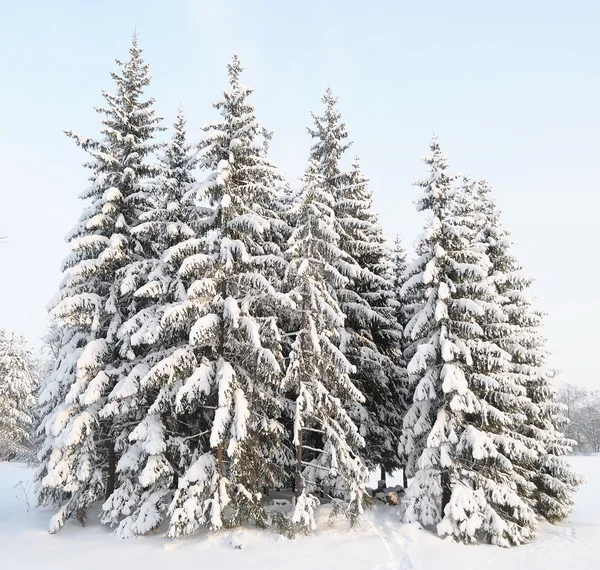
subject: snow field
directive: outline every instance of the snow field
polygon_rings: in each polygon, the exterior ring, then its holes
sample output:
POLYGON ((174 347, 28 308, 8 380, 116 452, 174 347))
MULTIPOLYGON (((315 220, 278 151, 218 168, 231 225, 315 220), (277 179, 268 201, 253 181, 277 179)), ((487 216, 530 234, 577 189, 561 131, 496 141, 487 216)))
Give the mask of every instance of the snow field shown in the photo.
POLYGON ((249 570, 281 569, 301 570, 432 570, 441 568, 448 570, 593 570, 600 568, 600 455, 570 458, 574 468, 588 479, 577 495, 573 513, 564 523, 555 526, 541 522, 537 539, 532 543, 509 549, 485 545, 465 546, 420 529, 417 525, 406 525, 399 522, 396 508, 378 504, 366 512, 354 528, 350 529, 346 520, 337 521, 331 528, 326 523, 328 509, 320 509, 318 530, 310 537, 299 536, 291 541, 270 531, 244 528, 213 533, 199 532, 188 538, 169 540, 160 533, 123 541, 93 518, 84 529, 72 519, 59 534, 51 535, 47 532, 48 521, 53 512, 47 509, 28 510, 25 494, 34 502, 30 480, 33 472, 21 464, 0 463, 0 569, 5 570, 139 570, 157 570, 194 567, 249 570))

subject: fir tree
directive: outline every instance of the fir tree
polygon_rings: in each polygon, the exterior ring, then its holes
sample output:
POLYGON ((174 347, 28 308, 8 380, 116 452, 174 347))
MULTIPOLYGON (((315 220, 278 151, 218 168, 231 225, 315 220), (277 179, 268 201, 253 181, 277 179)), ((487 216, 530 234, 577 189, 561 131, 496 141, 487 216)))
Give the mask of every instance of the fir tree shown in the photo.
POLYGON ((364 404, 356 404, 351 413, 366 441, 362 455, 368 469, 381 468, 382 475, 399 467, 399 460, 395 443, 400 433, 404 405, 405 373, 400 351, 401 334, 395 318, 395 295, 393 290, 389 251, 378 218, 373 209, 372 194, 356 159, 349 173, 343 171, 340 162, 348 147, 346 127, 336 106, 337 100, 328 88, 323 99, 325 107, 323 115, 312 114, 316 125, 308 131, 316 141, 311 150, 311 159, 324 184, 334 199, 335 227, 340 236, 339 248, 348 255, 336 261, 338 269, 348 280, 335 294, 346 319, 339 346, 356 370, 351 376, 353 382, 366 398, 364 404))
MULTIPOLYGON (((153 257, 129 264, 119 292, 126 297, 132 290, 138 302, 136 311, 120 328, 119 337, 127 338, 136 351, 135 367, 139 372, 139 385, 136 390, 117 389, 112 392, 109 404, 103 411, 108 417, 117 414, 124 408, 136 411, 137 424, 124 444, 121 458, 117 466, 117 483, 115 491, 103 506, 103 522, 118 526, 118 534, 123 537, 143 534, 157 527, 163 519, 170 504, 172 489, 176 484, 178 471, 184 470, 193 451, 186 444, 193 419, 178 417, 175 401, 177 378, 165 376, 163 371, 154 367, 175 351, 178 343, 188 339, 161 325, 169 308, 186 300, 185 285, 174 267, 165 260, 170 249, 196 236, 198 213, 193 201, 186 197, 195 181, 194 172, 197 163, 192 148, 187 142, 185 116, 180 108, 174 125, 172 138, 163 148, 158 167, 160 171, 155 179, 155 202, 153 208, 140 216, 140 223, 130 231, 153 248, 153 257)), ((125 387, 129 380, 125 377, 121 385, 125 387)))
POLYGON ((103 117, 102 139, 95 140, 67 132, 91 157, 86 166, 92 170, 91 187, 80 196, 91 203, 67 238, 71 251, 63 265, 65 275, 58 294, 51 302, 51 315, 61 327, 61 348, 56 368, 40 397, 40 403, 46 414, 42 427, 46 437, 40 456, 41 464, 37 474, 39 503, 61 507, 50 523, 50 531, 57 531, 74 513, 83 522, 90 504, 112 493, 119 449, 127 435, 127 416, 105 418, 100 413, 119 381, 126 375, 131 386, 135 386, 140 372, 129 364, 135 360, 135 352, 128 339, 119 338, 120 327, 135 309, 133 294, 123 297, 120 293, 125 267, 150 255, 149 247, 130 230, 139 223, 141 215, 152 207, 151 192, 145 182, 155 173, 147 158, 156 148, 153 138, 160 121, 154 114, 153 99, 144 99, 143 94, 151 79, 135 36, 127 62, 116 61, 120 71, 111 74, 116 86, 116 94, 103 93, 107 106, 97 110, 103 117))
POLYGON ((354 260, 360 269, 337 294, 340 307, 346 316, 342 349, 357 371, 351 375, 352 381, 365 397, 365 403, 360 406, 357 423, 366 443, 362 455, 368 469, 381 468, 381 479, 385 480, 385 474, 396 470, 401 466, 397 451, 397 442, 401 433, 403 416, 406 409, 407 383, 406 366, 402 356, 402 333, 397 321, 398 303, 394 289, 391 255, 378 218, 373 208, 372 193, 356 159, 344 184, 340 187, 335 200, 336 215, 341 228, 340 248, 354 260))
MULTIPOLYGON (((395 317, 401 331, 404 331, 411 317, 422 304, 423 292, 419 289, 412 291, 412 298, 408 299, 406 294, 402 294, 405 283, 409 277, 407 273, 408 265, 407 254, 400 237, 396 236, 394 241, 391 259, 393 279, 393 289, 396 301, 395 306, 395 317)), ((411 349, 413 342, 407 335, 403 334, 400 344, 400 354, 405 365, 415 353, 411 349)), ((403 402, 402 411, 402 422, 413 396, 412 388, 407 377, 401 394, 403 402)), ((406 469, 406 459, 403 455, 398 458, 402 466, 403 476, 403 486, 407 489, 408 483, 406 469)), ((400 441, 401 433, 396 440, 400 441)))
POLYGON ((569 453, 574 442, 564 437, 561 431, 567 420, 564 416, 564 409, 556 400, 555 390, 552 382, 555 374, 546 364, 547 352, 542 334, 543 314, 533 306, 532 298, 528 293, 532 280, 526 276, 512 252, 513 240, 511 233, 502 225, 499 211, 491 195, 491 189, 487 181, 479 181, 475 191, 481 217, 481 241, 486 244, 486 251, 491 263, 490 275, 500 297, 503 310, 507 317, 507 323, 498 335, 498 343, 511 357, 508 376, 526 397, 522 399, 517 428, 528 451, 511 458, 527 492, 537 513, 554 524, 569 515, 573 502, 573 494, 582 481, 563 457, 569 453))
POLYGON ((494 288, 488 278, 490 263, 478 238, 472 196, 465 187, 455 188, 435 137, 431 145, 432 156, 426 160, 431 178, 420 184, 424 189, 424 196, 419 203, 419 209, 432 211, 433 218, 419 246, 420 277, 411 278, 403 287, 408 291, 422 283, 426 288, 423 307, 410 318, 406 332, 419 343, 408 367, 415 386, 413 403, 406 416, 400 449, 408 458, 409 475, 414 472, 414 480, 407 493, 408 501, 405 517, 407 521, 417 520, 425 525, 438 524, 438 532, 465 542, 480 540, 503 546, 524 542, 534 535, 535 515, 527 503, 518 493, 514 480, 516 475, 507 454, 520 442, 511 435, 513 406, 518 402, 518 395, 500 376, 509 358, 508 354, 487 338, 485 326, 502 322, 503 317, 494 288))
POLYGON ((348 517, 354 520, 361 513, 366 471, 356 451, 365 443, 349 414, 349 407, 365 400, 348 376, 354 369, 338 348, 339 336, 344 324, 344 316, 336 300, 336 291, 348 280, 337 270, 338 261, 349 257, 338 247, 339 239, 335 226, 334 200, 318 162, 311 160, 304 181, 304 187, 299 201, 292 211, 298 222, 291 237, 288 253, 290 264, 286 280, 290 295, 300 310, 299 327, 293 343, 284 384, 294 403, 293 420, 293 442, 296 448, 296 504, 292 521, 305 529, 315 529, 314 513, 320 501, 315 494, 318 490, 335 501, 344 500, 348 517))
POLYGON ((31 352, 26 343, 24 338, 6 331, 0 327, 0 461, 6 461, 16 458, 28 459, 32 454, 32 435, 35 394, 37 387, 36 365, 31 352))
POLYGON ((175 323, 189 332, 189 344, 180 354, 189 361, 190 375, 177 394, 178 403, 191 415, 209 412, 206 438, 200 438, 192 463, 180 480, 173 504, 169 536, 190 533, 203 524, 215 528, 250 520, 259 525, 267 524, 260 488, 273 485, 282 478, 281 442, 283 434, 279 393, 283 365, 276 315, 289 301, 273 284, 285 267, 274 233, 280 221, 273 207, 276 195, 275 181, 281 177, 266 156, 265 133, 256 120, 254 108, 247 100, 252 91, 238 83, 242 67, 235 56, 228 67, 230 88, 215 106, 221 112, 221 121, 206 127, 207 136, 200 150, 201 164, 209 173, 198 194, 207 206, 201 209, 200 238, 172 247, 171 258, 181 260, 180 273, 189 283, 187 300, 164 317, 166 321, 175 323))
MULTIPOLYGON (((405 515, 407 521, 417 520, 426 525, 437 524, 441 520, 443 510, 450 498, 453 470, 453 448, 457 442, 454 417, 447 413, 450 399, 455 391, 465 392, 464 367, 470 362, 465 355, 448 351, 448 364, 444 375, 450 380, 443 388, 442 371, 442 342, 447 342, 448 326, 440 320, 448 317, 447 301, 452 292, 438 266, 438 257, 448 256, 449 244, 436 243, 445 237, 449 240, 455 237, 452 228, 445 229, 444 222, 448 221, 453 179, 448 173, 446 160, 441 152, 436 138, 431 142, 431 156, 425 160, 430 173, 429 180, 419 183, 425 193, 418 204, 418 210, 432 209, 433 217, 417 248, 418 259, 415 265, 418 269, 404 285, 404 292, 422 285, 426 287, 423 307, 410 318, 404 334, 420 343, 408 366, 413 397, 413 401, 404 420, 404 429, 398 451, 406 457, 408 475, 415 478, 407 493, 409 501, 405 515)), ((466 344, 450 337, 454 345, 466 344)))
MULTIPOLYGON (((472 360, 467 377, 472 400, 464 411, 462 419, 467 426, 457 445, 456 463, 460 469, 459 473, 461 485, 454 488, 443 522, 438 526, 438 532, 453 535, 458 541, 471 542, 478 539, 502 546, 518 545, 533 538, 536 525, 535 514, 527 500, 529 488, 527 480, 515 467, 517 461, 528 463, 536 456, 531 443, 519 433, 518 426, 528 402, 526 394, 509 373, 510 355, 500 347, 500 341, 509 331, 508 318, 502 306, 502 299, 494 285, 494 277, 492 273, 479 287, 476 299, 482 310, 473 317, 480 329, 478 342, 469 346, 472 360)), ((463 225, 463 234, 472 244, 486 255, 489 250, 485 234, 480 230, 487 228, 475 191, 475 184, 466 176, 453 195, 453 214, 463 225)))

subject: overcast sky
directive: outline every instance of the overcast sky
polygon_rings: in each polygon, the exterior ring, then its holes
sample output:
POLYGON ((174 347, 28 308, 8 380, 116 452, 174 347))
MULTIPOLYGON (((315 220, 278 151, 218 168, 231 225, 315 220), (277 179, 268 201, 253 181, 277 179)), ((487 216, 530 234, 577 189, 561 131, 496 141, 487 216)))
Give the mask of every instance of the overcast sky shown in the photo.
POLYGON ((598 385, 597 356, 600 316, 598 232, 600 207, 598 167, 600 115, 600 3, 593 1, 427 1, 214 1, 0 1, 0 234, 8 237, 0 249, 0 326, 18 331, 37 343, 45 329, 45 307, 60 281, 59 265, 66 252, 64 236, 77 220, 83 205, 76 197, 87 185, 83 154, 62 133, 64 128, 96 136, 100 122, 92 107, 102 103, 101 89, 113 90, 109 72, 115 69, 114 58, 125 58, 135 26, 154 78, 148 92, 157 99, 158 112, 170 125, 180 102, 187 111, 191 137, 197 140, 201 124, 216 119, 211 104, 226 86, 226 65, 233 53, 238 53, 246 70, 242 82, 253 87, 259 120, 275 132, 271 155, 294 183, 304 167, 310 142, 306 133, 311 111, 319 111, 321 95, 328 84, 334 89, 357 153, 375 191, 375 202, 388 236, 401 232, 409 249, 425 221, 412 205, 418 191, 410 183, 426 175, 420 158, 428 153, 428 140, 435 131, 453 170, 490 180, 507 225, 514 231, 518 255, 536 282, 534 290, 541 308, 548 312, 546 332, 553 355, 552 364, 562 370, 562 379, 590 386, 598 385))

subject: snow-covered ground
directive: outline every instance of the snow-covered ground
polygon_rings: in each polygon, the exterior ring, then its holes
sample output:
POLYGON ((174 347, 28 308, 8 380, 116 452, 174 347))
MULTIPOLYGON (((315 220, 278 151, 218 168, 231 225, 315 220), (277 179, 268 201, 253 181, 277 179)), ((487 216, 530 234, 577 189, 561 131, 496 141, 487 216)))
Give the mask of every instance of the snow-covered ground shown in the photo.
POLYGON ((292 541, 269 532, 247 529, 199 535, 180 540, 167 540, 159 534, 135 539, 121 540, 97 522, 90 522, 85 529, 72 521, 56 536, 46 532, 50 512, 39 509, 28 511, 25 497, 31 472, 24 465, 0 463, 0 569, 5 570, 121 570, 183 568, 217 568, 231 570, 299 569, 390 570, 522 570, 600 570, 600 455, 590 457, 576 457, 572 459, 574 466, 589 479, 577 495, 575 508, 570 518, 561 525, 542 524, 536 542, 512 549, 483 546, 465 546, 456 544, 410 525, 403 525, 398 522, 395 508, 382 505, 368 511, 359 525, 350 530, 344 521, 330 529, 324 521, 313 537, 300 537, 292 541))

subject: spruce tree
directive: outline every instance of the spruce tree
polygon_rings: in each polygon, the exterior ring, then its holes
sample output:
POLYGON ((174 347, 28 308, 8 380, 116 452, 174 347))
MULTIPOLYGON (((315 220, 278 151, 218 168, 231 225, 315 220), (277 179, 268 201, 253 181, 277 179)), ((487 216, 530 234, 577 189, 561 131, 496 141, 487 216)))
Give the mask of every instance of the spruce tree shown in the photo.
POLYGON ((318 161, 311 160, 304 178, 302 195, 292 212, 296 217, 297 224, 290 239, 290 247, 287 253, 290 263, 286 279, 290 297, 295 301, 299 313, 298 328, 291 350, 284 385, 293 402, 293 442, 296 449, 296 503, 292 521, 307 530, 315 528, 315 511, 319 504, 317 491, 338 503, 342 500, 350 520, 355 520, 362 510, 362 496, 367 472, 356 451, 365 444, 349 413, 350 406, 363 402, 364 398, 348 376, 354 369, 338 347, 340 333, 343 329, 344 316, 336 300, 336 292, 348 279, 337 269, 340 259, 351 263, 346 253, 338 248, 340 238, 336 231, 334 199, 318 161))
MULTIPOLYGON (((453 449, 457 442, 454 416, 448 413, 450 398, 458 391, 465 392, 464 369, 469 362, 467 354, 448 350, 446 367, 442 355, 442 342, 448 343, 448 326, 441 320, 449 317, 447 303, 452 291, 438 265, 442 257, 454 252, 442 239, 451 240, 456 232, 448 224, 453 179, 447 171, 447 163, 435 137, 431 144, 431 156, 424 160, 430 173, 429 179, 417 184, 425 190, 417 206, 418 210, 432 209, 433 217, 417 248, 417 261, 415 275, 403 287, 407 291, 422 285, 426 287, 423 306, 408 322, 404 333, 411 339, 420 341, 418 347, 408 366, 413 397, 412 403, 404 420, 404 428, 398 451, 406 457, 408 475, 415 478, 407 493, 409 500, 405 514, 405 521, 418 521, 425 525, 437 524, 441 521, 443 509, 450 500, 453 471, 453 449), (449 381, 443 386, 446 376, 449 381), (441 372, 445 368, 443 380, 441 372)), ((458 346, 465 345, 465 340, 450 337, 449 341, 458 346)), ((465 326, 465 331, 471 334, 470 327, 465 326)))
POLYGON ((132 290, 138 302, 135 312, 119 329, 119 338, 128 338, 138 357, 132 362, 139 373, 139 381, 133 390, 128 390, 129 381, 126 375, 113 391, 103 412, 104 416, 113 416, 125 408, 135 411, 135 426, 124 443, 117 469, 117 482, 115 491, 103 505, 102 522, 118 526, 118 534, 123 537, 142 534, 156 528, 164 518, 177 482, 177 472, 185 468, 193 451, 188 447, 189 425, 195 423, 192 418, 178 418, 175 401, 177 378, 165 377, 164 370, 154 368, 176 349, 176 343, 188 339, 163 326, 163 319, 169 308, 186 300, 185 285, 174 267, 165 260, 170 249, 195 237, 198 217, 197 208, 188 196, 195 181, 194 172, 197 163, 195 153, 187 141, 185 116, 180 108, 175 122, 171 139, 162 149, 155 181, 153 208, 140 216, 140 223, 130 231, 152 247, 152 257, 132 263, 127 267, 120 293, 128 296, 132 290))
POLYGON ((179 272, 189 285, 187 300, 169 311, 165 321, 187 329, 190 343, 178 353, 187 359, 190 375, 177 394, 178 403, 190 414, 208 414, 207 437, 200 437, 190 466, 181 478, 171 509, 170 537, 192 532, 203 524, 215 528, 250 520, 261 526, 268 523, 260 491, 282 479, 281 442, 284 431, 280 421, 282 403, 279 394, 283 365, 276 314, 288 304, 287 298, 273 284, 285 267, 274 233, 280 221, 273 206, 276 194, 275 181, 281 177, 266 156, 265 132, 257 122, 254 107, 246 100, 252 91, 239 83, 242 68, 236 56, 228 67, 230 88, 215 106, 221 112, 221 120, 206 127, 206 137, 200 148, 201 166, 209 172, 197 195, 206 205, 201 208, 200 237, 172 248, 171 259, 181 260, 179 272))
MULTIPOLYGON (((522 418, 522 412, 528 401, 522 389, 509 373, 510 355, 498 345, 509 329, 508 320, 491 274, 480 286, 476 299, 482 310, 473 319, 480 327, 478 342, 469 347, 472 360, 467 377, 472 399, 462 418, 467 426, 457 445, 456 462, 460 469, 461 485, 454 488, 442 522, 438 527, 439 534, 452 534, 456 539, 466 542, 481 540, 502 546, 518 545, 533 538, 536 525, 535 514, 528 501, 528 482, 515 467, 517 461, 528 462, 535 456, 530 444, 518 431, 518 425, 522 418)), ((487 228, 475 191, 475 184, 467 177, 463 177, 453 196, 452 213, 464 226, 463 234, 477 249, 486 254, 489 274, 492 268, 487 257, 488 245, 481 228, 487 228)))
POLYGON ((480 540, 503 546, 524 542, 534 535, 535 515, 527 503, 518 493, 514 482, 515 472, 506 452, 519 441, 511 436, 513 395, 509 383, 503 384, 499 379, 509 356, 485 335, 488 322, 499 323, 504 319, 494 288, 488 278, 490 263, 478 238, 472 196, 464 186, 456 188, 436 138, 431 143, 432 156, 426 159, 431 177, 420 185, 425 190, 418 209, 432 211, 433 217, 419 247, 420 278, 411 279, 407 291, 421 283, 426 287, 423 307, 410 318, 406 332, 419 343, 409 365, 409 372, 415 387, 412 405, 406 416, 400 450, 408 456, 409 475, 414 473, 414 480, 407 493, 408 500, 405 521, 417 520, 425 525, 438 524, 438 532, 465 542, 480 540))
POLYGON ((34 407, 37 384, 36 364, 30 349, 23 337, 9 333, 4 329, 0 328, 0 461, 7 461, 15 458, 28 459, 32 456, 32 439, 34 407))
POLYGON ((373 209, 372 195, 357 159, 348 173, 342 169, 341 158, 350 145, 345 125, 336 106, 337 100, 328 88, 322 100, 325 106, 323 115, 312 114, 315 124, 309 131, 315 142, 311 150, 311 159, 325 186, 332 195, 336 229, 340 237, 339 247, 347 255, 337 261, 338 270, 348 279, 336 293, 336 297, 346 317, 339 346, 356 370, 351 375, 352 381, 365 397, 364 403, 354 405, 351 414, 367 444, 361 453, 368 469, 380 468, 384 479, 386 473, 397 469, 400 464, 396 444, 401 428, 406 376, 400 350, 401 334, 395 316, 395 295, 393 290, 389 251, 377 216, 373 209))
POLYGON ((119 71, 111 74, 116 86, 116 94, 103 93, 107 106, 96 110, 103 116, 102 139, 96 140, 67 132, 90 156, 91 186, 80 196, 90 203, 67 238, 71 251, 63 264, 65 275, 58 294, 50 303, 51 315, 61 328, 61 348, 56 368, 40 397, 40 404, 46 415, 42 426, 45 436, 37 478, 39 484, 38 497, 41 504, 60 506, 50 525, 51 532, 57 532, 74 513, 83 522, 89 505, 113 492, 119 449, 127 433, 127 416, 105 418, 100 414, 117 383, 126 373, 132 386, 139 380, 138 371, 127 364, 135 358, 135 352, 128 340, 119 338, 120 327, 135 309, 136 301, 132 293, 126 296, 120 294, 124 271, 130 263, 147 258, 150 254, 148 246, 131 231, 139 222, 141 215, 152 207, 151 191, 146 182, 155 173, 147 158, 157 148, 153 138, 160 121, 153 112, 154 99, 144 99, 144 91, 151 80, 135 35, 127 62, 117 61, 119 71))
MULTIPOLYGON (((413 290, 410 300, 404 292, 404 285, 409 277, 407 273, 408 266, 406 250, 403 246, 401 238, 397 235, 394 241, 391 258, 393 279, 393 289, 396 301, 395 306, 395 317, 399 327, 403 333, 400 345, 400 355, 405 365, 415 353, 411 350, 413 342, 404 332, 411 316, 422 305, 423 292, 419 289, 413 290)), ((403 419, 413 398, 413 390, 407 376, 401 393, 403 401, 401 423, 402 430, 403 419)), ((408 483, 406 468, 406 458, 403 454, 399 454, 399 459, 402 467, 403 487, 407 489, 408 483)), ((396 440, 398 442, 402 434, 401 431, 396 440)))
POLYGON ((565 458, 574 442, 566 438, 560 431, 566 424, 563 406, 557 402, 553 381, 555 374, 546 364, 547 352, 541 330, 544 314, 535 308, 529 290, 532 280, 526 276, 512 251, 513 243, 512 234, 501 224, 501 215, 491 194, 491 186, 483 179, 477 185, 475 192, 481 217, 481 241, 485 243, 491 266, 490 274, 501 301, 502 308, 507 317, 507 323, 498 336, 498 343, 511 357, 508 375, 523 395, 517 428, 528 451, 511 458, 521 478, 536 512, 553 523, 563 520, 570 512, 573 502, 573 494, 582 482, 581 477, 574 472, 565 458))
POLYGON ((377 215, 374 211, 372 193, 356 159, 344 183, 340 187, 335 200, 336 216, 341 226, 340 248, 352 258, 360 268, 356 275, 337 293, 340 306, 346 317, 344 329, 343 351, 357 370, 351 376, 352 381, 365 397, 365 403, 360 406, 357 423, 366 443, 362 455, 368 469, 380 468, 382 478, 401 467, 396 444, 401 434, 403 414, 406 410, 407 382, 406 366, 402 354, 402 332, 397 319, 399 307, 394 288, 390 251, 377 215))

